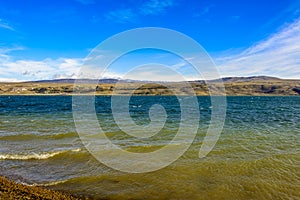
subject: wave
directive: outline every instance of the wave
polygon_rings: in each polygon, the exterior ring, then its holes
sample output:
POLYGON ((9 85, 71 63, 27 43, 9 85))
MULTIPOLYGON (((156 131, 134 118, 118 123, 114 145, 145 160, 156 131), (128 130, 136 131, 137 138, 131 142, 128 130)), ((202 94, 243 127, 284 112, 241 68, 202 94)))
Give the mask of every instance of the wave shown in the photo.
POLYGON ((94 176, 96 175, 80 176, 80 175, 75 177, 59 180, 47 182, 42 183, 38 183, 30 184, 34 186, 48 187, 64 184, 68 185, 76 183, 82 183, 84 182, 86 184, 90 183, 94 183, 95 181, 104 180, 113 182, 117 182, 118 181, 117 178, 119 177, 115 176, 108 175, 102 174, 104 175, 100 175, 94 176))
POLYGON ((65 179, 67 180, 62 180, 56 181, 45 183, 32 183, 34 184, 21 183, 23 184, 31 186, 40 186, 45 187, 54 186, 56 185, 65 183, 71 180, 72 179, 65 179))
POLYGON ((51 152, 38 153, 24 154, 0 154, 0 160, 42 160, 51 158, 58 155, 70 152, 78 152, 82 150, 79 148, 77 149, 65 150, 61 151, 51 152))
POLYGON ((60 139, 72 137, 78 137, 78 134, 75 132, 67 132, 69 133, 64 133, 48 135, 44 135, 30 134, 20 134, 10 135, 0 136, 0 139, 3 140, 24 140, 41 139, 60 139))

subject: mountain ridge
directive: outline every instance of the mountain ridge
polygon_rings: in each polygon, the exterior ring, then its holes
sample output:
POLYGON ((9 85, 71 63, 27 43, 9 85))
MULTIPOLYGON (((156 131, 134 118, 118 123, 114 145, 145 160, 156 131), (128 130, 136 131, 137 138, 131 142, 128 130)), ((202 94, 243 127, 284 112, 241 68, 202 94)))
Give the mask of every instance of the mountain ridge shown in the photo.
MULTIPOLYGON (((168 82, 173 83, 180 82, 182 81, 154 81, 142 80, 122 79, 109 78, 99 79, 79 79, 69 78, 66 78, 62 79, 49 79, 43 80, 29 81, 17 82, 20 83, 75 83, 75 81, 83 83, 85 82, 88 83, 96 83, 94 82, 103 83, 113 83, 122 82, 126 83, 131 82, 159 82, 157 83, 164 82, 168 82)), ((297 81, 299 79, 285 79, 276 77, 268 76, 260 75, 262 76, 244 76, 238 77, 240 76, 234 77, 223 77, 219 79, 215 79, 209 80, 207 81, 214 82, 220 82, 221 80, 224 82, 239 82, 260 81, 281 81, 288 80, 286 81, 295 80, 297 81)), ((205 80, 191 80, 187 82, 205 82, 205 80)), ((4 83, 6 82, 2 82, 0 83, 4 83)))

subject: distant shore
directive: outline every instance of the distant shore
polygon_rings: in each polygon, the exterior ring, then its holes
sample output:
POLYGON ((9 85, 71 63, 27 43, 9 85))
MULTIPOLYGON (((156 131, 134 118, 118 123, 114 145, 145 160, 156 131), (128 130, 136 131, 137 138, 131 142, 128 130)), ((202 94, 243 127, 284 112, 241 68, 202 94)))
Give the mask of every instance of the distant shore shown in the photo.
POLYGON ((69 194, 65 192, 50 190, 42 187, 26 185, 24 184, 17 183, 5 177, 0 177, 0 199, 11 200, 17 200, 30 199, 35 200, 33 199, 46 200, 71 200, 88 199, 86 198, 78 197, 74 195, 69 194))
MULTIPOLYGON (((79 95, 97 95, 101 96, 112 95, 131 95, 152 96, 157 96, 186 95, 209 96, 211 91, 216 91, 215 94, 219 94, 220 88, 225 87, 226 96, 293 96, 300 95, 300 80, 291 80, 260 76, 262 77, 247 77, 237 78, 239 77, 224 78, 222 81, 218 80, 213 82, 213 86, 208 89, 208 85, 203 81, 175 82, 153 82, 137 81, 127 82, 123 81, 117 82, 117 80, 103 80, 96 84, 98 82, 85 80, 80 85, 76 84, 75 91, 80 91, 79 95)), ((74 95, 74 80, 52 80, 50 81, 24 82, 8 83, 4 82, 0 83, 0 95, 54 95, 59 96, 70 95, 74 95)))

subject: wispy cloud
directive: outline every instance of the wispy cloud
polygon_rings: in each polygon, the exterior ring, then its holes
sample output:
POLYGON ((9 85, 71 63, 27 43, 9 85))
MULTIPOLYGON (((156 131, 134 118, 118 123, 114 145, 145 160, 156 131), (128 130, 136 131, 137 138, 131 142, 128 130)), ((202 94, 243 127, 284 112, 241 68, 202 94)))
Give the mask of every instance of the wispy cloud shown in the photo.
POLYGON ((14 51, 24 50, 25 48, 21 46, 15 46, 13 47, 0 47, 0 57, 1 55, 3 56, 7 56, 5 55, 11 52, 14 51))
POLYGON ((93 0, 74 0, 84 5, 93 4, 96 2, 93 0))
MULTIPOLYGON (((214 6, 215 8, 215 5, 214 4, 210 4, 203 7, 203 8, 198 10, 198 12, 193 13, 193 17, 197 18, 205 15, 209 13, 214 6)), ((208 21, 210 21, 209 19, 208 21)))
POLYGON ((11 58, 12 57, 8 54, 13 51, 24 50, 24 48, 22 47, 0 47, 0 67, 1 71, 3 69, 1 68, 3 64, 10 61, 11 58))
POLYGON ((8 22, 2 19, 0 19, 0 28, 1 28, 13 31, 15 30, 8 22))
POLYGON ((172 7, 176 4, 174 0, 148 0, 143 3, 138 5, 137 3, 136 7, 117 9, 109 12, 105 14, 105 18, 110 21, 112 21, 116 23, 122 23, 122 24, 130 22, 130 23, 135 22, 136 22, 139 16, 158 15, 165 13, 167 9, 172 7))
POLYGON ((239 21, 240 17, 239 15, 232 15, 234 16, 230 16, 229 19, 230 22, 234 23, 238 21, 239 21))
POLYGON ((147 1, 141 6, 139 10, 141 14, 146 15, 158 15, 164 12, 169 8, 175 5, 173 0, 150 0, 148 1, 147 1))
POLYGON ((256 44, 237 54, 223 57, 223 56, 216 59, 216 61, 223 76, 242 76, 261 75, 265 75, 276 76, 284 78, 300 78, 300 19, 297 19, 292 23, 284 27, 279 31, 268 38, 259 42, 256 44))
POLYGON ((202 15, 204 15, 210 12, 210 11, 215 5, 214 4, 210 4, 210 5, 205 6, 201 12, 199 13, 202 15))
POLYGON ((114 22, 124 24, 122 23, 134 22, 136 18, 136 14, 134 13, 132 9, 121 9, 113 11, 112 11, 106 14, 105 17, 107 20, 112 21, 114 22))

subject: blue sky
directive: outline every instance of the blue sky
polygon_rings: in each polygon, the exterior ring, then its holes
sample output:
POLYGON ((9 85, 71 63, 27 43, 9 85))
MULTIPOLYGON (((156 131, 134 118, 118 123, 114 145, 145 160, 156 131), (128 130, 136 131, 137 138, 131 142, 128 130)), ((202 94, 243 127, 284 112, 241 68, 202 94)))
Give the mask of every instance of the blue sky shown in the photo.
MULTIPOLYGON (((162 27, 172 29, 183 33, 200 43, 211 56, 216 64, 221 76, 242 76, 265 75, 287 78, 300 78, 300 2, 295 0, 276 1, 266 0, 246 0, 242 1, 232 0, 128 0, 121 1, 113 0, 63 0, 59 1, 17 0, 0 0, 0 81, 9 81, 32 80, 60 78, 75 78, 78 71, 85 58, 94 47, 107 38, 120 32, 135 28, 146 27, 162 27)), ((107 73, 107 77, 121 77, 128 67, 134 65, 136 60, 140 60, 147 54, 145 62, 150 62, 152 57, 163 52, 147 52, 141 53, 135 53, 128 59, 124 59, 114 65, 112 70, 107 73)), ((189 79, 198 78, 180 67, 187 68, 179 59, 171 56, 167 59, 159 60, 164 64, 173 67, 189 79)), ((160 77, 159 71, 155 70, 151 76, 160 77)))

